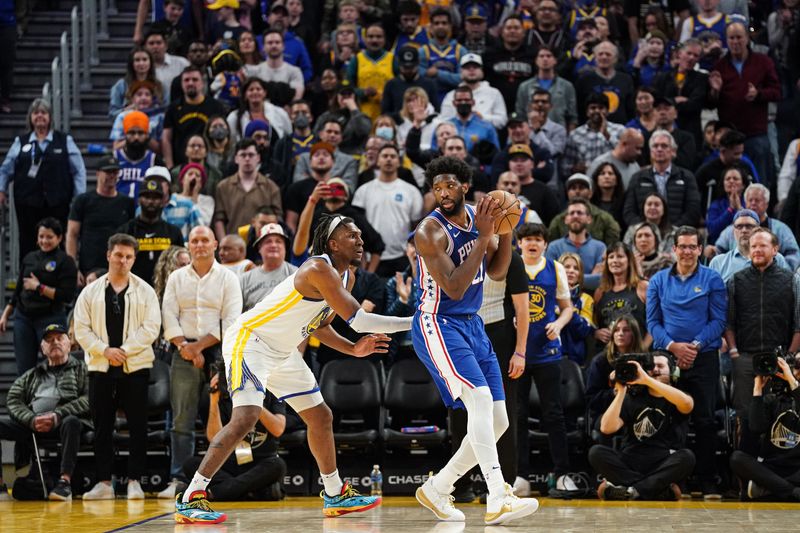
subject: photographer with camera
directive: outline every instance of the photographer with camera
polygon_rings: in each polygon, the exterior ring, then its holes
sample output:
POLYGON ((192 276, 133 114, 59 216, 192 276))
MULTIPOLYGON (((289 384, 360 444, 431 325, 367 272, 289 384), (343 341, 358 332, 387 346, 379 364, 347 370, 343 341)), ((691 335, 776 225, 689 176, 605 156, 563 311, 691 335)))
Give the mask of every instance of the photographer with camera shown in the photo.
MULTIPOLYGON (((231 501, 242 500, 269 501, 283 499, 281 485, 287 468, 285 462, 278 455, 277 451, 279 438, 286 428, 285 403, 279 401, 267 391, 256 426, 239 444, 233 453, 213 477, 208 487, 209 499, 217 501, 231 501)), ((210 443, 215 436, 230 419, 233 407, 225 378, 225 372, 223 363, 215 363, 209 385, 209 397, 208 420, 206 428, 206 437, 210 443)), ((201 462, 202 456, 195 456, 188 459, 183 465, 183 471, 186 477, 191 479, 201 462)))
POLYGON ((756 436, 748 430, 748 407, 751 402, 754 375, 753 354, 774 351, 781 346, 788 347, 790 352, 796 352, 800 346, 800 275, 781 268, 775 262, 779 244, 776 236, 770 230, 760 227, 753 230, 749 238, 751 264, 734 275, 727 283, 728 299, 727 328, 724 334, 732 362, 733 396, 732 400, 739 422, 738 448, 752 454, 757 450, 756 436))
POLYGON ((695 474, 699 479, 704 499, 713 500, 722 499, 718 489, 715 457, 716 439, 716 427, 714 416, 720 377, 720 365, 718 352, 726 322, 727 293, 719 273, 697 263, 702 251, 696 227, 682 226, 676 230, 673 251, 677 258, 675 266, 660 271, 652 277, 648 286, 646 303, 648 330, 653 337, 653 349, 667 350, 675 357, 682 374, 675 386, 691 395, 695 403, 692 418, 696 431, 696 443, 694 451, 698 459, 695 474))
POLYGON ((731 470, 739 477, 747 482, 747 496, 751 499, 763 499, 800 502, 800 445, 800 419, 797 414, 800 409, 800 358, 795 354, 775 358, 771 376, 758 375, 754 378, 753 395, 749 405, 748 417, 751 431, 764 434, 759 459, 740 451, 734 451, 730 459, 731 470))
POLYGON ((620 451, 604 445, 595 445, 589 450, 588 462, 604 479, 598 488, 598 497, 602 500, 632 500, 679 499, 681 494, 677 484, 690 474, 695 464, 694 454, 684 447, 687 416, 693 410, 694 402, 690 396, 669 384, 674 364, 670 356, 663 351, 653 354, 628 354, 620 357, 615 364, 615 398, 601 419, 600 428, 603 434, 612 435, 624 427, 625 435, 620 451))

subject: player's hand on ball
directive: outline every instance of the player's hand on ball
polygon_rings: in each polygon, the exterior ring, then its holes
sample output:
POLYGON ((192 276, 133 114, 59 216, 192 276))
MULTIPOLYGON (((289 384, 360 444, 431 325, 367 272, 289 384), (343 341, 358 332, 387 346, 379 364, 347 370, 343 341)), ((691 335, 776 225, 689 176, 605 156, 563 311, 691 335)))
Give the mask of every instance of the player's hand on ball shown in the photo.
POLYGON ((388 335, 376 333, 365 336, 358 340, 353 347, 353 355, 357 357, 362 357, 370 355, 374 353, 386 353, 388 350, 388 345, 391 339, 388 335))
POLYGON ((488 195, 481 198, 476 207, 475 222, 475 226, 478 231, 480 236, 493 235, 495 232, 495 221, 506 213, 502 210, 495 212, 499 204, 495 199, 488 195))

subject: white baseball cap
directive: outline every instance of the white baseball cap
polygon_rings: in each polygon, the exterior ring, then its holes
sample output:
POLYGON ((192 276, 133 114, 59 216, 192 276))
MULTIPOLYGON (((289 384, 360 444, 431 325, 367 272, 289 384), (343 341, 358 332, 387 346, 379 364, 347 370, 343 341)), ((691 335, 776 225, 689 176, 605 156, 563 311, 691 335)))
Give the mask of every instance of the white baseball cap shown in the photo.
POLYGON ((470 53, 463 55, 460 61, 460 66, 464 66, 470 63, 474 63, 480 65, 482 68, 483 62, 481 56, 477 54, 473 53, 470 53))
POLYGON ((148 168, 146 172, 144 177, 147 178, 153 177, 157 178, 161 178, 171 184, 171 176, 169 171, 166 167, 162 166, 153 166, 148 168))

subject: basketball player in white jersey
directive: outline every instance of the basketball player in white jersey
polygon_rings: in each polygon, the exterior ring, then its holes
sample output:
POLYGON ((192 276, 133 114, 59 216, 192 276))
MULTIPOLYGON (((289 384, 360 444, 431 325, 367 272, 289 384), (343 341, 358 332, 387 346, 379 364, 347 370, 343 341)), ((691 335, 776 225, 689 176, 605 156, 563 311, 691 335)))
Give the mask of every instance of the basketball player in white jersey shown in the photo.
POLYGON ((252 309, 240 316, 225 333, 222 348, 233 406, 232 418, 211 442, 202 463, 185 492, 177 495, 175 520, 180 523, 219 523, 227 518, 224 513, 214 512, 209 506, 205 489, 213 476, 237 445, 254 426, 260 415, 266 389, 287 403, 297 412, 307 425, 309 447, 317 462, 323 482, 323 513, 330 517, 371 509, 381 503, 381 496, 362 496, 347 483, 343 483, 337 471, 331 412, 324 402, 313 374, 303 360, 297 346, 310 335, 338 351, 359 357, 386 352, 390 338, 385 333, 410 330, 412 317, 386 317, 365 312, 350 293, 355 280, 348 268, 360 264, 363 251, 361 232, 349 217, 323 217, 314 235, 312 257, 252 309), (328 326, 335 313, 344 318, 356 332, 381 332, 365 336, 353 344, 328 326))

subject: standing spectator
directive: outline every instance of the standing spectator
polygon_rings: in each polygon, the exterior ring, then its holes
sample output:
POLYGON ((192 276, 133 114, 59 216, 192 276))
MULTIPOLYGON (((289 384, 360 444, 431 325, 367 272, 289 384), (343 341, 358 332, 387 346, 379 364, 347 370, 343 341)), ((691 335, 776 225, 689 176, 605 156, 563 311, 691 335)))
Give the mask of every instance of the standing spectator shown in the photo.
POLYGON ((717 443, 714 415, 720 372, 718 352, 721 345, 721 336, 725 327, 727 299, 725 286, 718 273, 697 263, 702 251, 696 228, 683 226, 677 230, 674 251, 678 259, 675 266, 661 271, 652 277, 647 292, 647 327, 653 338, 653 349, 670 351, 675 357, 682 373, 676 385, 694 399, 694 410, 692 414, 696 435, 695 454, 698 458, 694 475, 699 479, 704 499, 720 499, 716 478, 715 448, 717 443))
POLYGON ((114 499, 114 490, 111 484, 114 463, 113 434, 117 408, 125 412, 130 435, 130 449, 127 465, 127 499, 145 499, 139 480, 146 471, 148 398, 149 376, 155 357, 152 345, 158 336, 161 324, 158 301, 154 290, 148 283, 130 272, 139 251, 139 243, 130 235, 116 234, 109 238, 107 256, 109 267, 108 273, 86 287, 78 297, 74 310, 75 336, 85 353, 89 374, 89 400, 95 431, 94 447, 97 485, 82 496, 84 500, 114 499))
MULTIPOLYGON (((634 98, 635 94, 634 83, 630 75, 616 70, 616 66, 619 54, 618 47, 609 41, 602 41, 594 47, 593 52, 596 64, 593 69, 580 75, 575 84, 577 96, 579 114, 586 110, 588 103, 587 96, 592 93, 606 95, 609 102, 607 120, 621 124, 625 124, 635 116, 634 98)), ((582 115, 579 120, 586 119, 582 115)))
POLYGON ((67 229, 66 251, 73 259, 78 267, 78 285, 84 285, 84 276, 94 269, 107 268, 107 261, 105 255, 108 239, 118 227, 132 219, 135 214, 134 200, 117 192, 116 185, 120 170, 119 162, 112 155, 99 160, 96 176, 97 182, 95 191, 91 191, 78 195, 74 200, 71 207, 67 229))
POLYGON ((222 239, 227 234, 236 233, 240 226, 246 225, 260 207, 265 206, 271 206, 278 217, 283 217, 283 212, 279 187, 274 182, 259 172, 260 158, 254 141, 250 139, 243 139, 236 144, 235 158, 238 168, 237 173, 221 181, 216 190, 214 222, 214 230, 218 238, 222 239))
POLYGON ((392 277, 397 272, 403 272, 408 265, 405 249, 408 233, 423 216, 422 196, 417 188, 400 179, 397 174, 400 163, 399 150, 393 145, 386 145, 378 152, 378 166, 379 172, 377 178, 368 182, 356 190, 351 205, 364 209, 369 222, 382 237, 386 246, 381 256, 381 261, 376 271, 378 275, 385 278, 392 277))
POLYGON ((732 362, 733 396, 732 403, 740 423, 740 439, 737 448, 755 455, 758 451, 757 436, 751 433, 747 415, 754 383, 753 354, 774 351, 785 346, 791 354, 800 349, 800 275, 779 267, 775 260, 778 253, 778 239, 772 232, 763 228, 755 228, 749 236, 749 252, 751 264, 733 275, 727 284, 728 299, 727 318, 727 327, 724 335, 732 362))
POLYGON ((549 47, 554 55, 558 58, 564 55, 569 48, 571 42, 571 38, 567 31, 562 27, 559 10, 560 4, 555 0, 541 0, 535 7, 535 23, 532 28, 528 31, 526 39, 526 44, 538 51, 543 47, 549 47))
POLYGON ((86 171, 81 154, 71 135, 52 129, 52 110, 45 99, 37 98, 30 104, 27 115, 27 123, 30 133, 16 137, 0 167, 0 207, 8 202, 8 186, 14 182, 14 202, 19 232, 19 257, 23 258, 36 247, 36 225, 43 217, 55 217, 64 228, 67 223, 70 203, 75 196, 86 191, 86 171))
POLYGON ((394 54, 384 48, 386 43, 384 28, 380 23, 372 23, 366 29, 364 33, 366 48, 357 53, 355 59, 350 61, 348 65, 348 78, 356 89, 356 94, 360 102, 359 106, 362 113, 374 121, 381 112, 381 102, 385 85, 394 77, 394 54))
POLYGON ((536 138, 543 136, 547 138, 553 149, 551 155, 554 159, 559 158, 564 154, 568 137, 568 133, 566 127, 549 118, 550 113, 552 110, 552 101, 550 93, 544 89, 540 88, 534 90, 532 94, 527 113, 522 116, 526 116, 531 128, 531 134, 536 138))
POLYGON ((261 265, 246 272, 240 278, 243 301, 243 311, 247 311, 253 308, 261 299, 267 295, 282 281, 296 271, 297 267, 286 261, 289 241, 283 228, 278 224, 273 223, 262 226, 259 237, 254 243, 261 257, 261 265))
POLYGON ((303 41, 296 36, 293 32, 288 30, 289 14, 287 9, 282 3, 276 3, 271 5, 268 20, 269 27, 278 31, 283 32, 284 44, 284 58, 287 63, 299 67, 303 73, 305 84, 310 83, 313 76, 312 66, 308 51, 303 41))
MULTIPOLYGON (((702 205, 710 207, 710 202, 717 199, 719 192, 722 188, 725 173, 727 169, 736 166, 740 168, 740 172, 747 172, 747 183, 745 187, 749 185, 753 178, 758 181, 755 175, 750 175, 750 165, 743 159, 745 135, 740 132, 731 129, 722 135, 718 144, 718 156, 709 159, 697 169, 696 179, 702 200, 702 205)), ((712 239, 708 240, 713 243, 719 235, 718 230, 712 239)))
POLYGON ((484 62, 488 67, 486 71, 486 78, 490 85, 500 91, 505 101, 506 109, 511 110, 515 109, 515 101, 520 85, 533 76, 536 59, 535 50, 525 45, 525 33, 522 18, 517 14, 511 14, 503 21, 500 32, 500 42, 497 46, 489 48, 483 55, 484 62))
POLYGON ((165 197, 162 178, 151 177, 144 182, 139 193, 139 202, 140 212, 136 217, 119 227, 116 232, 133 236, 137 241, 136 261, 131 268, 132 273, 141 278, 152 285, 155 265, 161 253, 171 246, 183 246, 184 240, 180 229, 162 219, 165 197))
MULTIPOLYGON (((351 156, 338 149, 343 140, 342 133, 343 129, 339 121, 333 118, 325 119, 317 135, 320 142, 332 149, 331 154, 333 158, 331 172, 333 176, 341 177, 351 189, 355 186, 357 178, 358 162, 351 156)), ((311 163, 311 156, 312 146, 308 153, 301 154, 297 160, 292 181, 297 182, 312 176, 313 170, 311 163)), ((352 95, 346 100, 353 100, 352 95)))
MULTIPOLYGON (((70 356, 70 341, 65 325, 58 323, 46 326, 40 346, 46 360, 27 371, 13 382, 7 394, 7 404, 10 420, 0 420, 0 440, 15 440, 15 467, 22 468, 31 458, 30 440, 32 434, 58 438, 61 444, 60 477, 54 488, 50 491, 48 500, 71 501, 71 479, 77 460, 82 432, 90 426, 87 369, 84 363, 70 356)), ((0 473, 0 496, 8 494, 0 473)))
MULTIPOLYGON (((641 155, 644 144, 644 137, 638 129, 632 128, 626 128, 619 137, 617 144, 612 150, 608 151, 593 159, 587 170, 587 175, 594 176, 601 167, 608 163, 612 164, 621 178, 621 185, 624 190, 628 188, 632 178, 640 169, 638 161, 641 155)), ((621 217, 617 219, 621 221, 621 217)))
POLYGON ((437 9, 430 14, 429 42, 420 48, 420 71, 427 78, 435 82, 437 86, 437 99, 433 102, 437 110, 446 93, 460 84, 460 65, 461 57, 467 53, 466 49, 453 38, 453 24, 451 12, 444 9, 437 9))
POLYGON ((160 82, 164 92, 164 103, 171 102, 170 88, 174 78, 178 77, 186 67, 190 65, 189 61, 184 57, 167 53, 167 41, 164 33, 156 29, 150 29, 144 37, 144 49, 149 52, 153 63, 155 67, 156 79, 160 82))
MULTIPOLYGON (((590 220, 587 228, 590 235, 607 246, 611 246, 619 240, 621 230, 619 225, 612 215, 596 205, 589 203, 589 214, 590 220)), ((589 202, 593 195, 594 184, 590 178, 583 174, 575 173, 566 180, 566 192, 568 201, 579 199, 589 202)), ((568 235, 568 227, 565 221, 568 212, 564 211, 553 218, 549 226, 549 234, 551 239, 557 239, 568 235)))
POLYGON ((508 119, 506 107, 501 93, 484 80, 483 63, 480 55, 470 53, 462 56, 460 64, 462 85, 457 89, 446 94, 442 102, 440 117, 444 120, 454 118, 457 114, 454 103, 455 92, 465 85, 471 89, 474 101, 473 112, 476 116, 489 123, 497 130, 504 128, 508 119))
POLYGON ((609 101, 608 96, 602 93, 590 92, 585 99, 586 122, 570 132, 569 136, 561 163, 561 175, 571 175, 577 172, 584 172, 595 158, 614 148, 624 130, 624 126, 613 122, 609 122, 607 118, 609 111, 609 101))
POLYGON ((18 27, 14 8, 17 2, 12 2, 5 0, 0 7, 0 45, 5 52, 0 63, 0 113, 11 114, 11 95, 13 87, 13 76, 15 57, 15 52, 17 36, 22 33, 22 25, 18 27))
POLYGON ((149 169, 157 165, 163 165, 161 159, 148 145, 149 119, 145 113, 138 111, 131 111, 126 114, 123 120, 123 145, 113 151, 113 155, 119 161, 120 173, 116 186, 118 191, 123 195, 137 201, 141 185, 145 178, 149 169))
POLYGON ((126 65, 126 74, 112 85, 110 92, 109 118, 115 119, 124 109, 126 97, 131 86, 138 81, 147 81, 151 83, 153 88, 153 101, 160 106, 164 104, 163 86, 156 76, 155 64, 149 52, 145 48, 136 47, 130 52, 126 65))
POLYGON ((448 121, 455 125, 459 136, 464 139, 468 151, 472 152, 474 147, 483 142, 489 143, 496 149, 500 148, 497 132, 490 122, 483 119, 474 111, 475 101, 472 90, 468 85, 461 85, 455 90, 452 102, 457 114, 448 121))
MULTIPOLYGON (((800 264, 800 249, 792 231, 786 224, 775 218, 767 215, 770 198, 770 190, 762 184, 753 183, 746 188, 744 194, 745 207, 758 215, 758 225, 770 230, 779 238, 779 250, 794 271, 800 264)), ((736 244, 732 226, 728 226, 721 234, 714 246, 714 252, 719 253, 724 253, 734 248, 736 244)))
POLYGON ((708 89, 708 75, 695 67, 702 53, 702 44, 696 39, 691 39, 684 42, 675 53, 677 57, 677 65, 669 71, 658 74, 653 83, 653 88, 656 95, 672 99, 675 103, 678 115, 677 121, 680 128, 692 134, 698 147, 702 145, 701 112, 705 105, 708 89))
POLYGON ((63 227, 59 221, 51 217, 47 217, 38 222, 34 228, 38 250, 29 252, 23 257, 14 293, 10 302, 6 306, 0 318, 0 332, 6 331, 11 313, 14 311, 14 350, 17 367, 17 375, 21 375, 37 364, 39 345, 43 337, 43 331, 46 326, 53 323, 66 324, 65 306, 71 302, 75 293, 77 277, 77 268, 74 260, 60 248, 63 237, 63 227))
POLYGON ((674 139, 668 131, 658 130, 651 135, 649 142, 652 166, 641 170, 633 176, 626 192, 624 211, 625 222, 630 226, 644 220, 643 206, 646 197, 652 192, 658 192, 667 201, 668 211, 672 214, 671 221, 677 225, 698 225, 701 214, 700 196, 693 174, 687 170, 671 163, 678 149, 674 139))
POLYGON ((223 114, 224 110, 222 104, 212 98, 207 97, 201 69, 194 66, 187 66, 181 73, 181 84, 184 94, 182 99, 170 102, 165 115, 164 128, 161 141, 163 158, 168 168, 185 162, 185 147, 191 135, 202 134, 210 117, 223 114))
POLYGON ((568 230, 567 236, 550 240, 546 254, 547 258, 554 261, 564 253, 569 252, 577 253, 582 259, 585 274, 590 274, 594 272, 596 266, 602 262, 607 247, 602 241, 593 239, 587 229, 591 221, 590 206, 588 200, 581 198, 575 198, 569 201, 565 214, 564 222, 568 230))
MULTIPOLYGON (((436 101, 436 86, 434 81, 429 78, 421 76, 419 72, 419 52, 417 48, 409 44, 399 49, 396 54, 399 71, 398 75, 387 82, 384 88, 381 103, 381 114, 399 114, 404 106, 406 90, 412 87, 418 87, 424 90, 430 102, 436 101)), ((416 4, 412 1, 407 1, 408 4, 416 4)))
POLYGON ((256 77, 268 82, 282 82, 288 84, 294 91, 293 100, 302 98, 305 90, 305 84, 302 71, 298 67, 284 61, 284 40, 282 32, 270 28, 263 34, 264 44, 264 51, 267 57, 265 61, 247 70, 247 76, 256 77))
POLYGON ((545 90, 550 97, 550 108, 547 116, 551 120, 570 130, 574 129, 578 124, 577 103, 574 85, 567 80, 557 75, 555 68, 557 64, 557 58, 554 51, 548 46, 543 45, 538 48, 535 63, 537 68, 536 75, 521 83, 516 93, 516 111, 518 115, 527 116, 529 105, 533 100, 535 92, 539 89, 545 90))
POLYGON ((766 55, 750 51, 748 31, 744 24, 737 21, 728 25, 726 31, 729 53, 717 62, 709 76, 709 99, 712 104, 716 104, 720 120, 731 123, 740 131, 746 135, 745 150, 755 163, 758 174, 766 185, 772 183, 773 172, 769 162, 772 158, 767 133, 768 103, 780 101, 781 95, 781 88, 772 60, 766 55))
MULTIPOLYGON (((171 246, 161 254, 155 268, 153 286, 159 301, 159 306, 163 301, 163 297, 169 275, 177 269, 187 265, 191 263, 191 257, 187 249, 183 247, 171 246)), ((164 344, 167 342, 162 339, 158 342, 164 344)))
MULTIPOLYGON (((750 266, 750 237, 754 230, 759 228, 758 217, 757 213, 749 209, 741 209, 734 214, 732 221, 733 233, 737 245, 732 249, 722 254, 715 255, 709 263, 709 267, 718 272, 726 284, 738 272, 750 266)), ((784 269, 791 270, 782 255, 778 253, 775 258, 776 264, 784 269)))
POLYGON ((174 499, 179 478, 183 476, 183 465, 194 453, 194 428, 202 386, 208 378, 210 366, 220 359, 220 344, 223 333, 242 311, 242 295, 237 276, 214 259, 217 242, 211 229, 203 226, 192 229, 189 239, 189 250, 192 257, 191 264, 173 272, 168 279, 162 305, 164 336, 173 346, 170 373, 170 396, 173 419, 171 431, 171 457, 170 474, 173 480, 158 494, 159 498, 174 499))

